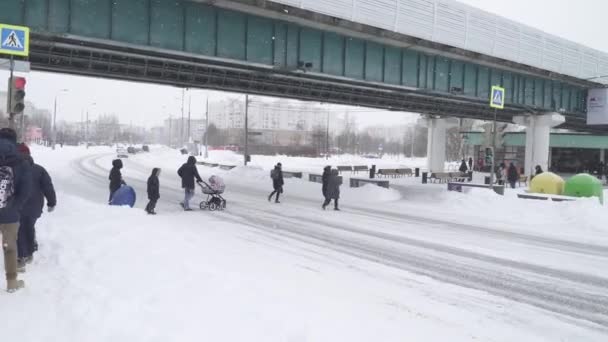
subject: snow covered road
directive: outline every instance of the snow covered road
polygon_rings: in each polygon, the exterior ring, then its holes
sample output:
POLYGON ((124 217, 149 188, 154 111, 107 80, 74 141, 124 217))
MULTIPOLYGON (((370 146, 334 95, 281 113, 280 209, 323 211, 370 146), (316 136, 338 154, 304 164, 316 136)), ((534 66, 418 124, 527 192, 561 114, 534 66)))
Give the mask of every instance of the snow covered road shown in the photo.
MULTIPOLYGON (((608 329, 608 279, 602 267, 608 260, 608 247, 495 230, 490 227, 457 224, 436 219, 432 220, 414 215, 360 207, 347 207, 345 216, 331 215, 320 217, 317 201, 300 197, 290 198, 279 208, 267 205, 264 200, 265 193, 248 186, 244 184, 230 184, 226 196, 229 201, 229 210, 216 216, 221 219, 246 225, 262 232, 309 244, 453 284, 481 291, 540 308, 572 318, 590 321, 608 329), (503 248, 513 255, 514 244, 531 260, 515 260, 511 257, 502 257, 499 249, 503 248), (560 267, 555 259, 578 259, 576 267, 560 267), (470 248, 474 242, 497 250, 491 251, 478 248, 470 248)), ((108 171, 99 165, 107 165, 108 156, 100 155, 78 160, 77 165, 81 174, 106 185, 102 178, 108 171)), ((128 159, 125 163, 126 181, 137 188, 140 194, 145 193, 144 176, 150 168, 128 159)), ((177 203, 183 193, 172 185, 178 184, 177 179, 169 170, 162 175, 164 201, 177 203)))
MULTIPOLYGON (((531 203, 517 226, 509 218, 483 213, 497 203, 508 203, 508 198, 451 196, 442 188, 404 188, 408 197, 400 201, 398 193, 377 188, 343 189, 342 212, 320 210, 319 185, 288 178, 282 204, 267 203, 268 172, 253 168, 221 172, 227 184, 228 209, 223 212, 194 211, 186 214, 177 206, 183 195, 175 171, 184 158, 169 150, 137 155, 124 161, 123 176, 139 195, 137 209, 107 207, 109 165, 114 156, 107 148, 66 148, 55 151, 34 147, 34 157, 50 171, 59 192, 59 206, 53 214, 44 215, 38 226, 41 249, 25 276, 27 288, 13 296, 0 293, 0 323, 0 336, 24 342, 47 340, 81 341, 275 341, 280 342, 391 341, 605 341, 608 336, 608 233, 590 221, 577 219, 576 224, 594 234, 577 238, 570 211, 583 209, 601 214, 603 207, 557 207, 561 215, 542 227, 538 211, 552 208, 543 204, 531 203), (144 215, 145 183, 152 167, 161 167, 161 199, 156 217, 144 215), (480 207, 477 220, 472 220, 470 213, 454 211, 457 206, 480 207), (419 196, 431 192, 430 202, 419 196), (464 198, 468 203, 452 202, 464 198)), ((202 177, 221 171, 199 167, 202 177)))

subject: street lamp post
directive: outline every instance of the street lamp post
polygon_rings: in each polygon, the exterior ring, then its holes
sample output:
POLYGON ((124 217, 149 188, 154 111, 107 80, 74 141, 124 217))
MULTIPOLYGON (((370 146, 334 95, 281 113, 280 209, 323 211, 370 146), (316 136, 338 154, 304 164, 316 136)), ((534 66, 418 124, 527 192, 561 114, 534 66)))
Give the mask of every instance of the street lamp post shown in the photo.
POLYGON ((244 122, 245 130, 245 140, 244 161, 244 165, 247 166, 248 162, 248 133, 249 135, 248 128, 248 116, 249 100, 249 96, 250 95, 246 94, 245 101, 245 124, 244 122))
POLYGON ((57 127, 56 123, 57 111, 57 103, 59 94, 63 92, 67 92, 69 90, 67 89, 61 89, 56 93, 54 101, 53 125, 52 140, 52 148, 54 151, 56 147, 57 133, 57 127))
POLYGON ((89 108, 96 105, 96 103, 91 103, 87 109, 86 115, 85 132, 85 143, 87 150, 89 146, 88 140, 89 138, 89 108))

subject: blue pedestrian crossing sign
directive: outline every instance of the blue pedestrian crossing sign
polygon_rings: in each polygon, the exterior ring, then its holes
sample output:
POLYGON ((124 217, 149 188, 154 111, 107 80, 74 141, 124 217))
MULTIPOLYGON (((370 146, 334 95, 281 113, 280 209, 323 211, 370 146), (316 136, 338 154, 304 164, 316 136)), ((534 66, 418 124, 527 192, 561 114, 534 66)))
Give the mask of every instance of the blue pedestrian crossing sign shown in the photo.
POLYGON ((504 109, 505 103, 505 88, 498 86, 492 86, 491 90, 490 107, 493 108, 500 109, 504 109))
POLYGON ((27 57, 29 54, 29 35, 30 31, 28 27, 0 24, 0 54, 6 54, 27 57))

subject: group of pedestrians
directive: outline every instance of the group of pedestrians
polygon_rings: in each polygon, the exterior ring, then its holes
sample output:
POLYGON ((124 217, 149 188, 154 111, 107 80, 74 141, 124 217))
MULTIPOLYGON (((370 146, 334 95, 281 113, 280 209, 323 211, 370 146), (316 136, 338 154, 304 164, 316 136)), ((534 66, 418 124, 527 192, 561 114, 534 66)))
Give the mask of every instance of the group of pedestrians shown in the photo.
POLYGON ((13 292, 25 287, 24 281, 18 279, 18 273, 25 272, 26 265, 33 261, 34 253, 38 249, 35 227, 37 220, 41 217, 46 198, 47 212, 52 212, 56 205, 56 196, 51 178, 45 169, 34 162, 29 149, 26 144, 17 144, 17 133, 12 129, 3 127, 0 131, 0 231, 2 238, 7 288, 7 292, 13 292))
MULTIPOLYGON (((180 204, 184 211, 192 211, 190 204, 190 200, 195 196, 195 186, 196 182, 203 182, 199 174, 196 165, 196 158, 190 155, 187 160, 176 172, 181 179, 181 184, 184 191, 184 199, 180 204)), ((160 182, 159 177, 161 172, 161 168, 153 168, 150 176, 147 181, 147 189, 148 202, 145 208, 146 212, 151 215, 156 215, 156 207, 157 203, 160 198, 160 182)), ((121 170, 123 166, 122 160, 118 159, 112 161, 113 168, 110 170, 109 179, 110 182, 109 187, 110 195, 109 199, 110 205, 115 194, 122 186, 126 184, 122 176, 121 170)))
MULTIPOLYGON (((322 194, 324 198, 324 201, 322 205, 322 209, 325 210, 332 200, 334 201, 334 210, 339 211, 340 186, 342 180, 337 169, 332 169, 331 166, 326 166, 323 171, 322 178, 322 194)), ((271 177, 273 186, 273 190, 268 197, 268 201, 271 202, 274 195, 275 197, 274 203, 280 203, 279 199, 281 194, 283 193, 284 179, 282 168, 282 163, 276 164, 271 172, 271 177)))

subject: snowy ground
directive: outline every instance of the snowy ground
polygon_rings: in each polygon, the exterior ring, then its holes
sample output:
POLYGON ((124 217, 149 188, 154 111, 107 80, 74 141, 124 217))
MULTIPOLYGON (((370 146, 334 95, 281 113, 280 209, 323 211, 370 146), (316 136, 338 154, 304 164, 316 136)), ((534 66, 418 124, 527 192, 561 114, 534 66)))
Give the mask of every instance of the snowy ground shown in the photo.
MULTIPOLYGON (((608 339, 608 211, 592 199, 573 203, 549 203, 518 200, 510 190, 504 198, 482 190, 464 194, 447 192, 444 185, 421 185, 417 179, 400 180, 392 190, 370 186, 359 189, 342 188, 342 212, 323 212, 320 208, 320 185, 294 179, 287 180, 281 205, 268 204, 269 168, 280 160, 285 168, 312 172, 329 162, 315 159, 256 157, 251 167, 224 171, 199 166, 202 175, 219 174, 226 179, 228 208, 224 213, 182 212, 176 206, 182 196, 175 170, 186 160, 173 150, 158 149, 126 159, 122 175, 139 192, 138 208, 145 206, 145 181, 153 167, 161 167, 161 200, 156 217, 148 217, 142 210, 104 206, 107 196, 107 176, 114 154, 110 148, 66 148, 54 151, 34 147, 34 158, 49 169, 59 191, 59 206, 55 213, 43 217, 38 226, 41 251, 24 276, 28 288, 14 295, 0 293, 1 336, 26 341, 56 340, 67 341, 376 341, 604 341, 608 339)), ((376 165, 414 166, 422 160, 378 160, 376 165)), ((362 161, 350 157, 346 160, 329 160, 331 165, 356 165, 362 161)), ((227 163, 240 157, 224 152, 210 157, 227 163)))

